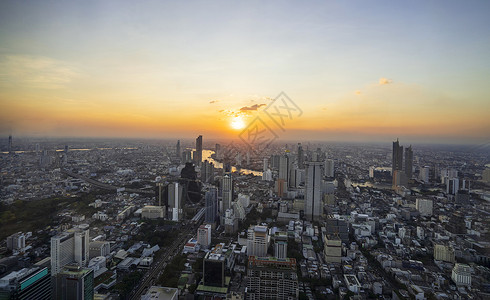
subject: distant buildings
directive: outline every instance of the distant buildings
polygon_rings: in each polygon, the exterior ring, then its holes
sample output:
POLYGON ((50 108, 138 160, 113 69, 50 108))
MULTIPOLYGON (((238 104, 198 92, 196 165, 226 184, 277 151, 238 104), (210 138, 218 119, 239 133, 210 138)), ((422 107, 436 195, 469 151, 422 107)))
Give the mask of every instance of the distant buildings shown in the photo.
POLYGON ((399 145, 399 141, 397 138, 397 142, 393 142, 392 161, 392 175, 393 179, 392 184, 394 188, 401 186, 405 186, 408 184, 408 180, 412 178, 413 164, 413 153, 411 145, 405 149, 405 166, 403 163, 403 146, 399 145))
MULTIPOLYGON (((402 171, 403 169, 403 146, 400 146, 398 138, 397 141, 393 142, 392 161, 392 172, 393 176, 395 175, 396 171, 402 171)), ((396 187, 396 183, 394 179, 393 184, 396 187)))
POLYGON ((218 208, 217 189, 215 188, 210 188, 205 194, 205 223, 215 225, 218 212, 218 208))
POLYGON ((331 159, 326 159, 325 162, 325 166, 324 175, 327 177, 334 177, 334 161, 331 159))
POLYGON ((410 179, 412 178, 413 166, 413 152, 411 144, 409 147, 405 149, 405 173, 408 179, 410 179))
POLYGON ((248 262, 248 271, 247 269, 248 280, 246 298, 251 300, 268 299, 298 299, 299 295, 298 279, 296 271, 296 260, 292 258, 279 259, 277 258, 250 256, 248 262))
POLYGON ((311 221, 319 219, 323 212, 322 197, 321 191, 322 185, 322 162, 306 162, 306 183, 305 206, 305 215, 306 219, 311 221))
POLYGON ((231 174, 232 173, 226 173, 223 177, 221 181, 222 206, 222 215, 228 209, 232 208, 231 204, 233 200, 233 178, 231 174))

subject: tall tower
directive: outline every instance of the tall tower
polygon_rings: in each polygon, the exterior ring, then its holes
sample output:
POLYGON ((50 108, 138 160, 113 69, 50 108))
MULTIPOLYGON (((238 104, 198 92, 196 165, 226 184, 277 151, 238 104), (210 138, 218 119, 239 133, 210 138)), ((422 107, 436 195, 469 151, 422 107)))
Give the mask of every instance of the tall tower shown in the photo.
POLYGON ((298 167, 301 169, 304 167, 304 154, 303 149, 301 143, 298 143, 297 154, 298 167))
POLYGON ((217 189, 215 188, 210 188, 205 194, 205 204, 206 208, 205 213, 205 223, 210 224, 215 224, 216 220, 218 207, 217 200, 217 189))
POLYGON ((305 206, 305 215, 307 219, 311 221, 319 219, 322 213, 321 185, 322 175, 322 162, 306 162, 306 193, 305 197, 306 201, 305 206))
POLYGON ((403 146, 400 146, 398 138, 397 141, 393 143, 392 164, 392 170, 393 186, 395 187, 401 182, 400 178, 403 177, 400 173, 403 169, 403 146))
POLYGON ((8 152, 11 153, 12 151, 12 135, 9 135, 8 144, 8 152))
POLYGON ((179 157, 181 156, 181 149, 180 140, 178 140, 176 146, 176 156, 179 157))
POLYGON ((279 157, 279 170, 278 179, 281 179, 285 181, 287 185, 289 182, 290 164, 290 160, 288 155, 286 154, 279 157))
POLYGON ((409 147, 405 149, 405 173, 408 179, 411 179, 413 174, 412 175, 413 161, 413 155, 412 146, 410 145, 409 147))
POLYGON ((221 187, 222 191, 222 203, 223 201, 221 215, 222 213, 223 216, 227 209, 228 209, 232 208, 231 204, 233 199, 233 179, 231 174, 229 173, 228 173, 223 176, 222 181, 221 187))
POLYGON ((199 135, 196 139, 196 156, 194 159, 197 165, 201 165, 202 157, 202 150, 203 150, 202 146, 202 142, 203 140, 202 135, 199 135))
POLYGON ((331 159, 326 159, 325 162, 325 168, 324 172, 326 177, 334 177, 334 161, 331 159))

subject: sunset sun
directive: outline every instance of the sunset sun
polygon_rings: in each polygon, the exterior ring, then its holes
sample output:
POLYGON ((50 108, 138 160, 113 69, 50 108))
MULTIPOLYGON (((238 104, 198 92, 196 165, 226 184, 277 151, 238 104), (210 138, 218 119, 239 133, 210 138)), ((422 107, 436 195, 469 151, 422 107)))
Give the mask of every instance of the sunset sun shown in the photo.
POLYGON ((241 116, 237 116, 233 118, 230 125, 231 125, 232 128, 237 130, 242 129, 245 127, 245 123, 242 117, 241 116))

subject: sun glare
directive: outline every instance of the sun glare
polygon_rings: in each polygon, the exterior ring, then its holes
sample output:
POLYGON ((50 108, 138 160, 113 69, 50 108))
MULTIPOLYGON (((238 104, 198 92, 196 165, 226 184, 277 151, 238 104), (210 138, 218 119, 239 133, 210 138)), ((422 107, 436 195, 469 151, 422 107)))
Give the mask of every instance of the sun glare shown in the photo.
POLYGON ((245 127, 245 123, 242 117, 240 116, 236 116, 238 117, 234 117, 231 122, 231 126, 232 128, 237 130, 242 129, 245 127))

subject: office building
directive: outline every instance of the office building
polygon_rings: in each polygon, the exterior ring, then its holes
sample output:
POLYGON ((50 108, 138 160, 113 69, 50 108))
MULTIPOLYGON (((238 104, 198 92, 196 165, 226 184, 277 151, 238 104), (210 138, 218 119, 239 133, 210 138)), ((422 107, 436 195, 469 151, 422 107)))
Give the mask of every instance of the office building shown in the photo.
POLYGON ((470 287, 471 285, 471 269, 469 265, 464 264, 460 263, 456 263, 452 270, 452 273, 451 278, 456 285, 459 286, 466 286, 470 287))
POLYGON ((214 164, 210 162, 207 160, 206 160, 202 163, 201 170, 201 181, 204 183, 213 183, 214 181, 214 164))
POLYGON ((425 166, 420 169, 419 178, 419 180, 425 183, 429 183, 430 166, 425 166))
POLYGON ((233 178, 231 174, 232 173, 226 173, 223 177, 221 181, 222 207, 222 215, 228 209, 232 208, 231 204, 233 200, 233 178))
POLYGON ((203 282, 205 286, 209 286, 218 287, 222 288, 225 287, 225 256, 221 253, 214 251, 209 251, 205 256, 203 262, 203 282))
POLYGON ((90 259, 96 257, 102 256, 106 257, 110 255, 110 243, 107 241, 93 241, 89 243, 89 255, 90 259))
POLYGON ((287 247, 288 245, 287 241, 280 240, 276 240, 274 243, 274 257, 282 259, 285 258, 287 258, 287 247))
POLYGON ((164 218, 166 210, 164 206, 149 206, 149 205, 143 207, 141 213, 141 218, 144 219, 153 219, 164 218))
POLYGON ((327 218, 326 223, 326 227, 325 227, 327 236, 328 235, 338 235, 342 242, 347 243, 348 243, 349 239, 349 227, 347 221, 342 217, 337 217, 333 215, 328 215, 327 218))
POLYGON ((26 239, 25 234, 21 233, 23 232, 19 232, 7 237, 7 248, 10 250, 14 251, 18 251, 23 249, 26 247, 25 242, 26 239))
POLYGON ((416 208, 419 212, 421 216, 432 216, 433 210, 433 201, 429 199, 425 199, 417 198, 416 201, 416 208))
POLYGON ((334 161, 331 159, 326 159, 325 161, 325 165, 324 174, 325 176, 330 178, 334 177, 334 161))
POLYGON ((56 276, 62 269, 65 265, 73 263, 83 267, 86 266, 89 260, 89 230, 84 228, 74 228, 72 229, 54 236, 51 239, 51 270, 52 276, 56 276))
POLYGON ((215 188, 211 188, 205 192, 205 204, 206 208, 205 213, 205 223, 210 224, 215 224, 217 219, 218 211, 217 189, 215 188))
POLYGON ((44 300, 51 300, 52 298, 51 278, 49 270, 47 267, 40 267, 36 266, 31 268, 24 268, 18 271, 14 271, 0 279, 0 299, 14 299, 25 300, 29 299, 44 300))
POLYGON ((436 260, 443 261, 453 263, 455 262, 455 253, 454 249, 450 246, 446 244, 434 244, 434 249, 433 253, 435 261, 436 260))
POLYGON ((257 256, 262 257, 267 255, 267 252, 269 243, 269 239, 268 228, 265 226, 254 225, 256 226, 250 226, 247 233, 247 256, 257 256))
POLYGON ((301 143, 298 143, 297 152, 297 162, 298 168, 302 169, 304 166, 304 152, 301 143))
POLYGON ((293 258, 285 258, 283 259, 267 257, 262 257, 250 256, 248 262, 248 268, 247 270, 248 280, 246 292, 246 299, 252 300, 271 299, 284 299, 291 300, 299 298, 299 292, 298 279, 296 271, 296 260, 293 258))
POLYGON ((167 215, 167 219, 174 221, 180 221, 183 216, 183 209, 184 189, 182 185, 177 182, 173 182, 168 185, 168 192, 167 215))
POLYGON ((176 144, 176 156, 179 157, 181 156, 181 147, 180 140, 178 140, 176 144))
POLYGON ((196 139, 196 148, 195 152, 194 161, 197 165, 200 165, 202 161, 202 152, 203 148, 202 146, 203 140, 202 135, 199 135, 196 139))
POLYGON ((86 300, 90 300, 94 299, 94 273, 93 269, 85 268, 75 265, 66 265, 56 276, 56 286, 55 299, 86 300))
POLYGON ((413 169, 413 154, 412 147, 411 145, 405 149, 405 174, 409 180, 410 178, 411 180, 413 173, 412 175, 413 169))
POLYGON ((322 196, 321 192, 322 186, 322 162, 306 162, 306 181, 305 210, 304 212, 306 219, 311 221, 319 219, 323 212, 322 196))
POLYGON ((179 298, 179 290, 180 289, 176 288, 157 286, 151 286, 145 294, 141 296, 141 300, 178 300, 179 298))
POLYGON ((339 236, 335 234, 330 234, 332 235, 325 235, 324 238, 324 254, 325 262, 330 263, 341 263, 342 253, 342 242, 339 236))
POLYGON ((279 168, 278 179, 283 179, 286 185, 286 189, 289 181, 290 169, 290 162, 289 155, 286 155, 286 154, 279 157, 279 168))
POLYGON ((197 231, 197 241, 201 246, 202 248, 207 249, 208 249, 211 243, 211 238, 212 228, 210 224, 205 224, 207 225, 200 225, 200 226, 197 231))
POLYGON ((398 139, 396 140, 398 141, 394 142, 393 141, 392 161, 392 166, 393 186, 396 187, 396 182, 395 177, 396 171, 402 171, 403 169, 403 146, 400 146, 398 139))

